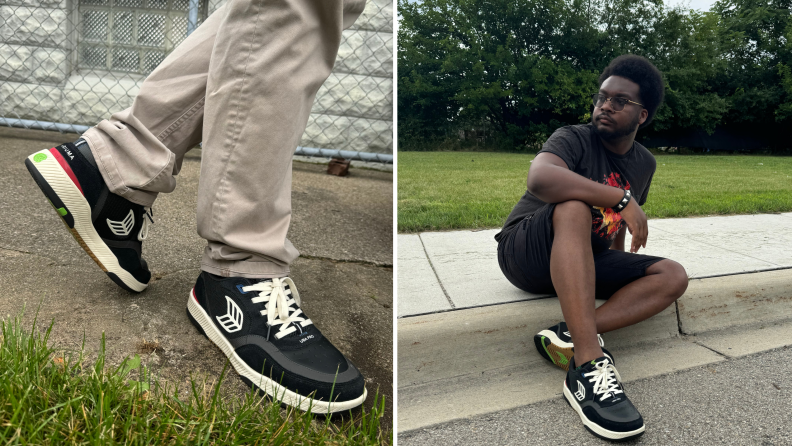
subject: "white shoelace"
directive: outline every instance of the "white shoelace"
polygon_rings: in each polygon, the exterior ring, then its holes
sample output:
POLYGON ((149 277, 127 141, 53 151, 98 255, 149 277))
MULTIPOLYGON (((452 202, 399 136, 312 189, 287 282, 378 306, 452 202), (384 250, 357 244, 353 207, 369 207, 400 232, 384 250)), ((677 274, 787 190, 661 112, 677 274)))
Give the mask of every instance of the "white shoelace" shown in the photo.
POLYGON ((153 213, 150 207, 144 207, 144 213, 142 226, 140 231, 138 235, 138 240, 142 241, 146 240, 148 233, 149 228, 149 224, 153 224, 153 213))
POLYGON ((595 364, 595 369, 591 372, 582 374, 583 377, 590 377, 589 382, 595 383, 593 390, 595 395, 600 395, 600 402, 609 397, 623 392, 620 388, 619 384, 621 380, 620 375, 613 365, 607 360, 601 360, 595 364))
MULTIPOLYGON (((252 303, 266 303, 265 309, 260 311, 260 315, 266 315, 269 328, 280 325, 278 332, 275 334, 275 338, 279 339, 298 330, 302 333, 302 328, 312 325, 312 320, 301 316, 300 299, 293 281, 289 277, 284 278, 277 278, 242 287, 243 292, 258 291, 259 295, 252 299, 252 303), (292 304, 296 304, 296 308, 291 308, 292 304), (289 289, 284 288, 287 284, 289 289)), ((270 334, 268 329, 267 340, 270 334)))

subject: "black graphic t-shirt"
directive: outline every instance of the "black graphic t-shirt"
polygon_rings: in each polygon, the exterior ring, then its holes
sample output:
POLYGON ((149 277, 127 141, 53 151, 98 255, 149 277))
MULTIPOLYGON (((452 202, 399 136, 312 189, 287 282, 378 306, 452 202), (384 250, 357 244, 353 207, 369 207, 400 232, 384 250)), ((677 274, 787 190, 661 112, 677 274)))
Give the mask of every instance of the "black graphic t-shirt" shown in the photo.
MULTIPOLYGON (((604 147, 591 124, 562 127, 555 131, 543 146, 539 153, 548 152, 558 156, 567 164, 568 168, 578 174, 597 182, 630 191, 641 207, 646 201, 651 181, 656 168, 656 161, 651 153, 639 143, 635 142, 632 148, 624 155, 615 154, 604 147)), ((600 247, 609 247, 624 223, 620 214, 609 208, 592 206, 592 237, 599 240, 600 247)), ((526 191, 507 218, 503 230, 494 237, 499 241, 502 235, 526 217, 531 215, 547 203, 526 191)))

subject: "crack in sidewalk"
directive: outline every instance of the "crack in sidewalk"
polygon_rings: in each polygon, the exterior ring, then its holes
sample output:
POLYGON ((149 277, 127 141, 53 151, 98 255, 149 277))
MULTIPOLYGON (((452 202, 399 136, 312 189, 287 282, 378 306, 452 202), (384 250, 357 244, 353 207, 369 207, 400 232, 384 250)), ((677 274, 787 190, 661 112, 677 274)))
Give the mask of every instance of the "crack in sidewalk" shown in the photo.
POLYGON ((361 260, 341 259, 336 259, 328 257, 317 256, 301 254, 299 258, 303 258, 311 260, 318 260, 329 261, 333 263, 346 263, 355 264, 378 267, 379 268, 392 268, 393 264, 381 262, 361 260))
POLYGON ((682 329, 682 326, 680 313, 678 300, 677 298, 674 302, 675 306, 675 310, 677 321, 678 331, 679 335, 680 335, 684 336, 685 334, 682 329))
POLYGON ((67 264, 63 263, 58 260, 40 253, 30 251, 26 251, 9 247, 4 246, 0 246, 0 250, 3 250, 23 254, 39 257, 49 261, 53 264, 48 266, 67 266, 67 264))

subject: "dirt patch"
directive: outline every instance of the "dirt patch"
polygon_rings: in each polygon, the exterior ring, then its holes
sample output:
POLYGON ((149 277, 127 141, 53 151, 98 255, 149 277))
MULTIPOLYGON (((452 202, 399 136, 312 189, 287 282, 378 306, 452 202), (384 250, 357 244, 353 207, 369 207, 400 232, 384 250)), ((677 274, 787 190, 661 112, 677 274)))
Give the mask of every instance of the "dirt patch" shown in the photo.
POLYGON ((157 340, 150 341, 143 339, 137 346, 137 352, 143 354, 162 353, 165 351, 164 349, 157 340))

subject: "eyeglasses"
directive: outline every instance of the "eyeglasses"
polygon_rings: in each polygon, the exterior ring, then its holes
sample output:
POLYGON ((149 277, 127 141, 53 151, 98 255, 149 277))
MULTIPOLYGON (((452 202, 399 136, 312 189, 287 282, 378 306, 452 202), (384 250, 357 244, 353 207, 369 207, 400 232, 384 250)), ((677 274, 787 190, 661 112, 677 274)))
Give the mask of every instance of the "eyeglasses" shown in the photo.
POLYGON ((598 93, 592 94, 592 102, 594 106, 598 108, 603 106, 606 100, 610 101, 612 107, 614 111, 621 111, 627 103, 632 103, 643 107, 643 105, 639 103, 632 101, 622 97, 606 97, 605 95, 598 93))

